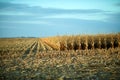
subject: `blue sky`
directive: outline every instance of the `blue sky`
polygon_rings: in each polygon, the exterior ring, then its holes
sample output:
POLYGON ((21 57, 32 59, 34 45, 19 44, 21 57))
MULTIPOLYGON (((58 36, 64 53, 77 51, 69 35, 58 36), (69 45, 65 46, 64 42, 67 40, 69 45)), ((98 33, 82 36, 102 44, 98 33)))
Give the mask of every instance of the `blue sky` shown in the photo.
POLYGON ((0 37, 22 37, 20 36, 29 37, 43 37, 59 35, 72 34, 92 34, 111 33, 115 33, 120 32, 120 0, 0 0, 0 37))

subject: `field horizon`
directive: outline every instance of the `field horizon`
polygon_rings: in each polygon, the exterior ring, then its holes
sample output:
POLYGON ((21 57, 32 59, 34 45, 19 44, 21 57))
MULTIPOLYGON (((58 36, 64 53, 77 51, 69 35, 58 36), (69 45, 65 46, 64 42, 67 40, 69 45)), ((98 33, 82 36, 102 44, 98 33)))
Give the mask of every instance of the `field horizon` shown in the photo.
POLYGON ((120 76, 120 34, 118 33, 116 34, 86 35, 72 35, 56 36, 44 38, 8 38, 0 39, 0 80, 9 80, 13 79, 18 80, 34 80, 32 79, 39 80, 118 80, 120 79, 119 74, 120 76))

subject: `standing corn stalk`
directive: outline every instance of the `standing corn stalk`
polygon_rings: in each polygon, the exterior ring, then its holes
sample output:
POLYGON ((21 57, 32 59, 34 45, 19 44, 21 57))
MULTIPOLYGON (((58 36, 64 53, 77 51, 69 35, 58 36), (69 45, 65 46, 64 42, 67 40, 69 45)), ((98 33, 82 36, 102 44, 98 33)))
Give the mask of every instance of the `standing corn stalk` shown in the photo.
POLYGON ((68 36, 67 43, 67 50, 73 50, 73 48, 74 36, 70 36, 69 38, 68 36))
POLYGON ((93 36, 88 36, 88 49, 94 49, 94 40, 93 36))
POLYGON ((107 37, 106 35, 106 41, 107 45, 106 43, 107 49, 112 48, 113 48, 113 45, 114 41, 112 35, 108 35, 107 37))
POLYGON ((67 36, 63 36, 60 40, 59 45, 60 43, 60 50, 62 51, 67 50, 67 36))
POLYGON ((101 36, 101 48, 104 49, 106 48, 107 44, 106 45, 106 40, 105 36, 101 36))
POLYGON ((120 47, 120 39, 119 35, 115 35, 114 38, 114 48, 119 47, 120 47))
POLYGON ((101 46, 101 38, 99 36, 95 36, 97 37, 94 37, 94 48, 99 48, 100 50, 101 46))
POLYGON ((84 50, 88 48, 87 39, 86 35, 85 37, 83 36, 82 35, 80 42, 81 40, 81 49, 84 50))
POLYGON ((79 40, 79 36, 75 36, 73 44, 73 47, 75 51, 80 49, 79 45, 80 41, 79 40))

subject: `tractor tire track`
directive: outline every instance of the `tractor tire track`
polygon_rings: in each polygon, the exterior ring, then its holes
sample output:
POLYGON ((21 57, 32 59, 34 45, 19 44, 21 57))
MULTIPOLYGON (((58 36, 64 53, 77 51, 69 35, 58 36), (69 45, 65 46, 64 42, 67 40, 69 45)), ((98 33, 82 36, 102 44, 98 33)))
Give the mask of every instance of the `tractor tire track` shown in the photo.
POLYGON ((40 44, 39 42, 40 47, 39 51, 45 51, 46 49, 42 41, 40 40, 39 39, 40 44))
POLYGON ((28 48, 27 49, 24 53, 22 57, 22 59, 24 59, 28 56, 27 55, 31 53, 31 51, 36 44, 36 41, 28 48))

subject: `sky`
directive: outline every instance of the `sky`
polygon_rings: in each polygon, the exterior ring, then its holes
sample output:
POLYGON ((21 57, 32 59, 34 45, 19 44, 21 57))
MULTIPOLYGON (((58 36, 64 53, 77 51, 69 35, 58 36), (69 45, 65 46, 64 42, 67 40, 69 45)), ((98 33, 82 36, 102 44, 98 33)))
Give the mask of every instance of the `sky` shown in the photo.
POLYGON ((44 37, 60 35, 64 35, 83 34, 98 34, 111 33, 115 33, 120 32, 120 0, 0 0, 0 38, 9 37, 44 37))

